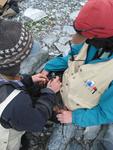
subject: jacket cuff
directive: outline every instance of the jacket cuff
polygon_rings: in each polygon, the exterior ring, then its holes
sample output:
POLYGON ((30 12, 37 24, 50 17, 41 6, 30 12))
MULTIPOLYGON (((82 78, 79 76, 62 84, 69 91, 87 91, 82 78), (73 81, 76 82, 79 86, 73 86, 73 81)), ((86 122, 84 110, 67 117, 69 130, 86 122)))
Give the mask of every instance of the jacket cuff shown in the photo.
POLYGON ((34 85, 34 84, 30 75, 22 75, 21 79, 22 77, 21 81, 25 86, 26 87, 28 88, 34 85))
POLYGON ((55 94, 55 92, 49 88, 43 88, 45 89, 41 89, 41 93, 44 93, 55 94))

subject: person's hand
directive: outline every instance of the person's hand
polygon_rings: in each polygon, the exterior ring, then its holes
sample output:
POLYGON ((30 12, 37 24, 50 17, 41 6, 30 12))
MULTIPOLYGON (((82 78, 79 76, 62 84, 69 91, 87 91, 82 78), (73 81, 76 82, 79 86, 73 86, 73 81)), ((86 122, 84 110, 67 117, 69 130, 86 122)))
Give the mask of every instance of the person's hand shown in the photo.
POLYGON ((43 73, 39 73, 34 75, 33 74, 32 79, 34 83, 45 84, 49 81, 48 80, 47 76, 42 74, 43 73))
POLYGON ((63 110, 64 109, 60 110, 59 114, 56 115, 58 116, 56 116, 59 122, 60 120, 60 123, 72 123, 72 112, 71 111, 63 110))
POLYGON ((47 88, 49 88, 56 93, 60 90, 61 86, 61 83, 59 77, 57 75, 57 77, 49 81, 47 85, 47 88))

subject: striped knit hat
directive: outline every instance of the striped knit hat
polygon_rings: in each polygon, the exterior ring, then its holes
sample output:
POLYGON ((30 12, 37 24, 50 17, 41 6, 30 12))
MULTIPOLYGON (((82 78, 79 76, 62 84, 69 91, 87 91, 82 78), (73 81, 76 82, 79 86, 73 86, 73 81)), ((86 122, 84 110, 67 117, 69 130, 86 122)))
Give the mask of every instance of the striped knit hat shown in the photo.
POLYGON ((13 21, 0 20, 0 72, 4 70, 9 69, 12 67, 18 66, 28 55, 30 52, 32 48, 32 44, 33 42, 31 34, 29 33, 21 23, 13 21))

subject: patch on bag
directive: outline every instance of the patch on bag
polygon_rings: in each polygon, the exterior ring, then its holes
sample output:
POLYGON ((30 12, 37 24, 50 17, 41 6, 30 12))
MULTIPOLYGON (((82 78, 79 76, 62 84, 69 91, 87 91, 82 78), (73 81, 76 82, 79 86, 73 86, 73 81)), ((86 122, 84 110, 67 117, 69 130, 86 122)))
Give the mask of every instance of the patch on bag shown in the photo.
POLYGON ((90 80, 86 80, 85 82, 86 86, 90 88, 93 95, 97 90, 97 89, 95 85, 95 82, 90 80))

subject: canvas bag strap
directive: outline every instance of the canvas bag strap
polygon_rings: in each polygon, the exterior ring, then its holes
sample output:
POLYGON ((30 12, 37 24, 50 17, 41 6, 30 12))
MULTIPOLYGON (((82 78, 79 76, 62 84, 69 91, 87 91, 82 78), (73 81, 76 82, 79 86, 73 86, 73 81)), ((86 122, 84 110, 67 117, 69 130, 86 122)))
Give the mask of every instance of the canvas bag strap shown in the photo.
POLYGON ((22 91, 20 90, 14 89, 16 90, 13 90, 10 94, 0 105, 0 118, 2 114, 2 113, 8 104, 22 91))
POLYGON ((74 72, 74 73, 78 71, 79 67, 84 64, 87 56, 87 52, 89 47, 90 46, 86 43, 85 42, 80 50, 79 54, 75 56, 74 61, 69 60, 68 62, 68 66, 69 66, 67 70, 69 70, 68 73, 71 72, 71 73, 74 72))
POLYGON ((79 53, 77 56, 76 58, 75 56, 75 61, 78 61, 79 65, 79 66, 83 65, 86 59, 87 55, 88 46, 90 46, 86 43, 85 42, 79 53))

